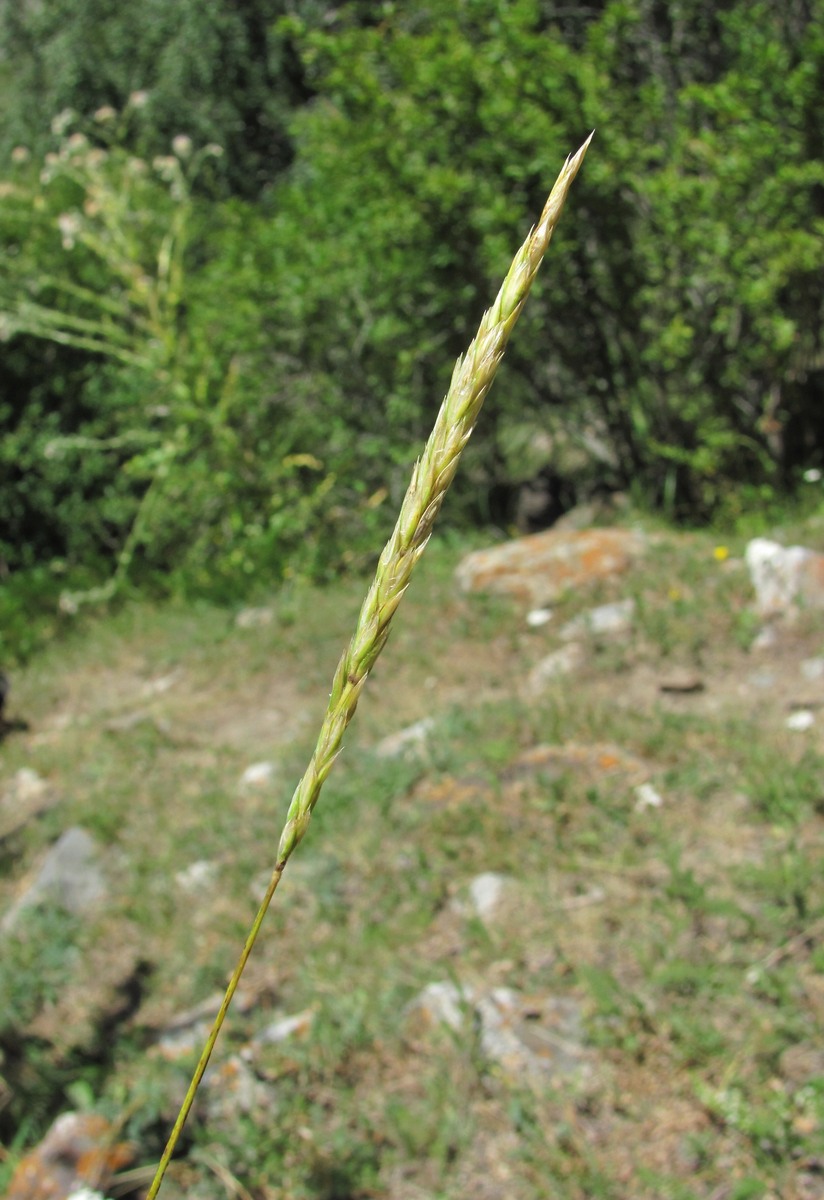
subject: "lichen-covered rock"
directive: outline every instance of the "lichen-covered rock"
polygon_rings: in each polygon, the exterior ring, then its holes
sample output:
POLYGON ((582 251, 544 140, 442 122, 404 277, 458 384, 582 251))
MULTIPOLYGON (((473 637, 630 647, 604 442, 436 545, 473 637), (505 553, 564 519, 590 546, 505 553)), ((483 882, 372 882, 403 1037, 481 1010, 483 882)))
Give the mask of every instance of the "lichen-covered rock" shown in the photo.
POLYGON ((101 852, 93 837, 81 827, 71 827, 65 831, 47 852, 36 874, 3 918, 2 929, 7 932, 14 927, 22 910, 41 904, 50 904, 78 917, 87 916, 101 903, 108 891, 101 864, 101 852))
POLYGON ((764 538, 756 538, 747 545, 745 556, 756 596, 756 608, 762 617, 776 617, 784 615, 797 603, 809 608, 824 609, 824 555, 801 546, 786 547, 764 538))
POLYGON ((645 543, 641 533, 621 528, 550 531, 513 540, 498 546, 474 552, 460 563, 455 574, 462 591, 504 594, 533 605, 541 605, 556 599, 568 588, 577 587, 621 573, 643 552, 645 543))
POLYGON ((117 1140, 117 1131, 103 1116, 96 1114, 67 1112, 57 1118, 40 1144, 20 1161, 4 1200, 63 1200, 85 1188, 105 1193, 115 1173, 132 1162, 134 1155, 133 1146, 117 1140))

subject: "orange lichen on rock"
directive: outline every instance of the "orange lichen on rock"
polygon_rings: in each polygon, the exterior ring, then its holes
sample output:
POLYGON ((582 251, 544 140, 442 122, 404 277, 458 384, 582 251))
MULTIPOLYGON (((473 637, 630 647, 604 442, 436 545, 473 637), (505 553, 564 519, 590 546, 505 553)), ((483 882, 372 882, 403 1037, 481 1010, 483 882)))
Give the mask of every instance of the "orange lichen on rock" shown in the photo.
POLYGON ((534 605, 555 600, 567 589, 610 577, 625 571, 644 549, 644 539, 635 531, 619 528, 549 531, 513 540, 498 546, 474 552, 463 560, 457 569, 457 579, 462 590, 469 592, 488 592, 507 595, 534 605))
POLYGON ((20 1161, 4 1200, 64 1200, 82 1186, 105 1191, 115 1172, 132 1162, 135 1152, 129 1143, 115 1141, 117 1131, 104 1116, 69 1112, 57 1118, 40 1144, 20 1161))

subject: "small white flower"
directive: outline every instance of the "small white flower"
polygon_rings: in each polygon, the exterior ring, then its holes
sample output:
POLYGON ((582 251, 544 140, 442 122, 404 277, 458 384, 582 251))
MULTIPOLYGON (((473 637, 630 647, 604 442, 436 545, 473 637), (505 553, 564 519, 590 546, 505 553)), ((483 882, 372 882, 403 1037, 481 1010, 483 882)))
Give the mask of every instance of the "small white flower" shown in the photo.
POLYGON ((172 149, 177 157, 183 159, 187 158, 191 155, 193 147, 192 139, 183 133, 175 136, 172 142, 172 149))
POLYGON ((20 145, 22 146, 15 146, 11 153, 11 157, 12 161, 18 164, 28 162, 31 156, 29 149, 27 147, 20 145))
POLYGON ((66 108, 53 118, 51 125, 51 132, 56 136, 62 136, 73 120, 75 115, 72 109, 66 108))
POLYGON ((812 483, 820 482, 822 478, 822 471, 817 468, 810 468, 803 473, 803 478, 805 482, 812 483))
POLYGON ((94 112, 93 117, 94 120, 101 123, 106 123, 115 119, 117 115, 116 110, 110 105, 103 105, 94 112))
POLYGON ((76 239, 82 227, 81 221, 77 213, 61 213, 57 219, 57 223, 61 236, 62 244, 65 249, 73 249, 76 239))
POLYGON ((144 90, 136 90, 130 94, 128 101, 129 105, 133 108, 143 108, 148 103, 149 97, 148 91, 144 90))
POLYGON ((174 177, 179 169, 179 164, 177 159, 172 156, 156 156, 152 162, 152 167, 164 180, 169 181, 174 177))

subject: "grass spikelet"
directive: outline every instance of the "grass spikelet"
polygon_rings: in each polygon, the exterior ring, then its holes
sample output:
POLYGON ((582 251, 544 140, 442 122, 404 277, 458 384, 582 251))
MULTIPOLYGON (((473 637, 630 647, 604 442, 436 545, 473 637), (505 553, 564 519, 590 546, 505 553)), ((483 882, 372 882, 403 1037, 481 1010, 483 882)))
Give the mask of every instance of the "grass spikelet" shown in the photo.
POLYGON ((146 1200, 155 1200, 226 1014, 287 861, 305 835, 318 796, 340 750, 344 734, 354 715, 366 680, 386 642, 392 620, 427 543, 445 495, 455 475, 463 449, 467 443, 564 206, 568 191, 580 168, 593 135, 565 162, 537 224, 517 253, 491 308, 484 314, 477 334, 465 355, 457 361, 448 390, 421 458, 417 461, 392 534, 382 552, 353 635, 336 669, 329 701, 312 758, 293 795, 279 843, 275 867, 165 1149, 146 1200))

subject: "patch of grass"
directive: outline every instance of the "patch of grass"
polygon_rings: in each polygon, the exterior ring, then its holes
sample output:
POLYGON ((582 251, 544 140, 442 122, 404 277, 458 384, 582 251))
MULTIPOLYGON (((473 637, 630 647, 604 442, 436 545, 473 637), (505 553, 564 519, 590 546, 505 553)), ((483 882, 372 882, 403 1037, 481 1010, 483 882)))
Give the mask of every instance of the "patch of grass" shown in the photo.
MULTIPOLYGON (((308 1033, 254 1053, 253 1075, 269 1100, 220 1121, 201 1115, 169 1195, 216 1196, 215 1162, 261 1200, 418 1193, 456 1200, 494 1183, 515 1200, 711 1195, 726 1187, 790 1196, 822 1130, 821 1087, 814 1054, 822 993, 821 756, 817 727, 800 739, 784 731, 784 703, 723 690, 754 667, 733 636, 745 584, 712 558, 713 537, 692 535, 658 563, 695 593, 675 612, 663 584, 645 579, 645 622, 616 652, 591 648, 597 662, 538 697, 519 695, 515 685, 556 635, 525 629, 520 609, 504 601, 481 607, 453 590, 460 545, 439 549, 417 579, 391 648, 401 667, 379 675, 316 816, 316 828, 290 865, 249 986, 256 1003, 232 1018, 219 1063, 240 1052, 275 1017, 312 1010, 308 1033), (585 1081, 509 1078, 483 1051, 471 1012, 460 1032, 411 1026, 407 1006, 435 980, 514 988, 526 996, 574 998, 593 1072, 585 1081), (701 624, 703 693, 669 699, 648 684, 682 659, 674 642, 691 620, 701 624), (516 885, 515 903, 490 923, 461 908, 474 876, 499 871, 516 885), (414 753, 387 760, 372 753, 378 740, 427 715, 435 718, 434 732, 414 753), (660 808, 637 807, 638 782, 649 781, 663 798, 660 808), (557 751, 526 767, 525 751, 557 751)), ((60 803, 28 825, 3 863, 3 898, 31 860, 68 824, 81 823, 100 841, 112 876, 111 928, 139 938, 154 966, 135 1025, 116 1029, 105 1073, 78 1057, 57 1077, 47 1047, 24 1035, 15 1112, 35 1106, 17 1149, 36 1141, 49 1112, 39 1079, 64 1108, 72 1079, 87 1079, 97 1109, 127 1119, 146 1162, 156 1155, 190 1063, 164 1063, 151 1048, 159 1028, 221 988, 272 855, 293 781, 304 762, 318 708, 313 689, 324 681, 359 600, 361 585, 343 582, 271 600, 275 618, 253 633, 212 607, 125 605, 113 619, 88 618, 85 636, 44 650, 14 682, 33 734, 5 742, 1 788, 21 765, 36 768, 60 794, 60 803), (244 767, 266 759, 275 769, 269 784, 241 788, 244 767), (136 710, 151 719, 113 731, 109 726, 136 710), (200 885, 185 882, 197 862, 210 871, 200 885), (169 689, 153 694, 151 684, 171 675, 169 689)), ((89 929, 45 930, 55 953, 18 964, 22 993, 46 997, 83 963, 89 929)), ((770 669, 792 682, 800 659, 821 652, 822 624, 808 613, 770 669)), ((595 602, 585 594, 563 601, 570 618, 595 602)))

